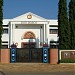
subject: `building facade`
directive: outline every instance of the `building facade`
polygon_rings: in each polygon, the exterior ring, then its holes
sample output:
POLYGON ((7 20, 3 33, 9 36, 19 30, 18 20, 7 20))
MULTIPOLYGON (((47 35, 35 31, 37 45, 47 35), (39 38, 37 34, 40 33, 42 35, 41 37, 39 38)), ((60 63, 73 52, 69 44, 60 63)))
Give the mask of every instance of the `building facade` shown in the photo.
POLYGON ((26 48, 29 46, 27 45, 32 45, 32 47, 40 48, 43 47, 44 44, 48 45, 48 47, 55 46, 57 45, 58 39, 58 21, 56 20, 52 20, 43 18, 37 15, 30 12, 27 13, 22 15, 14 18, 12 19, 3 19, 3 27, 4 31, 3 29, 2 42, 2 48, 10 48, 10 47, 13 43, 17 45, 17 48, 26 48))

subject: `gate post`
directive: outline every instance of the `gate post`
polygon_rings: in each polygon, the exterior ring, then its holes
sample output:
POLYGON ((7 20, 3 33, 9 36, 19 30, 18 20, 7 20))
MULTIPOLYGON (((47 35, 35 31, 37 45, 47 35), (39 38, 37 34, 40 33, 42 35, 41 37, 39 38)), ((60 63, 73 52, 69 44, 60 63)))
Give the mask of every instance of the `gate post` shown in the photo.
POLYGON ((43 47, 43 63, 48 63, 48 47, 43 47))
POLYGON ((6 64, 10 63, 10 50, 8 49, 1 49, 1 63, 5 63, 3 64, 8 63, 6 64))
POLYGON ((58 64, 58 49, 56 48, 51 48, 50 51, 50 64, 58 64))
POLYGON ((14 44, 11 45, 10 54, 11 58, 10 61, 11 59, 11 63, 15 63, 16 61, 16 45, 14 44))

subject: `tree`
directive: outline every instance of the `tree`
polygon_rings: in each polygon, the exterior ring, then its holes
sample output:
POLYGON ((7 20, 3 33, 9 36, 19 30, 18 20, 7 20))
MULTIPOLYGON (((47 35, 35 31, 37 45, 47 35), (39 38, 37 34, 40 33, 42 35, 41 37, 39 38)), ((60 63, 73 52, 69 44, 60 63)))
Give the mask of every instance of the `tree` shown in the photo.
POLYGON ((71 30, 71 49, 75 49, 75 0, 71 0, 69 4, 69 22, 71 30))
POLYGON ((58 29, 59 43, 59 49, 70 49, 70 43, 71 45, 70 38, 70 26, 68 22, 67 8, 67 5, 66 0, 59 0, 58 9, 58 29))
POLYGON ((1 50, 1 45, 2 39, 1 41, 3 29, 2 25, 3 23, 2 19, 3 21, 3 0, 0 0, 0 48, 1 50))

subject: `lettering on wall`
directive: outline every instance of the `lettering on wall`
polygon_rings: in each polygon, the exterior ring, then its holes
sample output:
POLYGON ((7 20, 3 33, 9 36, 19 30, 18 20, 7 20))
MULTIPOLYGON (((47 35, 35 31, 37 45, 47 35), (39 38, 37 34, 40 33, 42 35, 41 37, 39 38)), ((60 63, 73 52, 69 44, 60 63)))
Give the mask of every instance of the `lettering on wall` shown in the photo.
POLYGON ((37 24, 37 22, 35 21, 28 21, 24 22, 21 22, 21 24, 37 24))
POLYGON ((75 51, 65 51, 61 52, 61 55, 62 59, 67 58, 71 59, 75 59, 75 51))

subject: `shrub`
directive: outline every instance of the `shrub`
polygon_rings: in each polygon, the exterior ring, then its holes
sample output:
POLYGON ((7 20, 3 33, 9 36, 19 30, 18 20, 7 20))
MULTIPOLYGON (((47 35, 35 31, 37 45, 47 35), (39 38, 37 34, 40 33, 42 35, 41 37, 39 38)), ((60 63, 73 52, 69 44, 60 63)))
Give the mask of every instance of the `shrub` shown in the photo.
POLYGON ((61 62, 59 63, 75 63, 75 59, 63 59, 59 61, 61 62))

